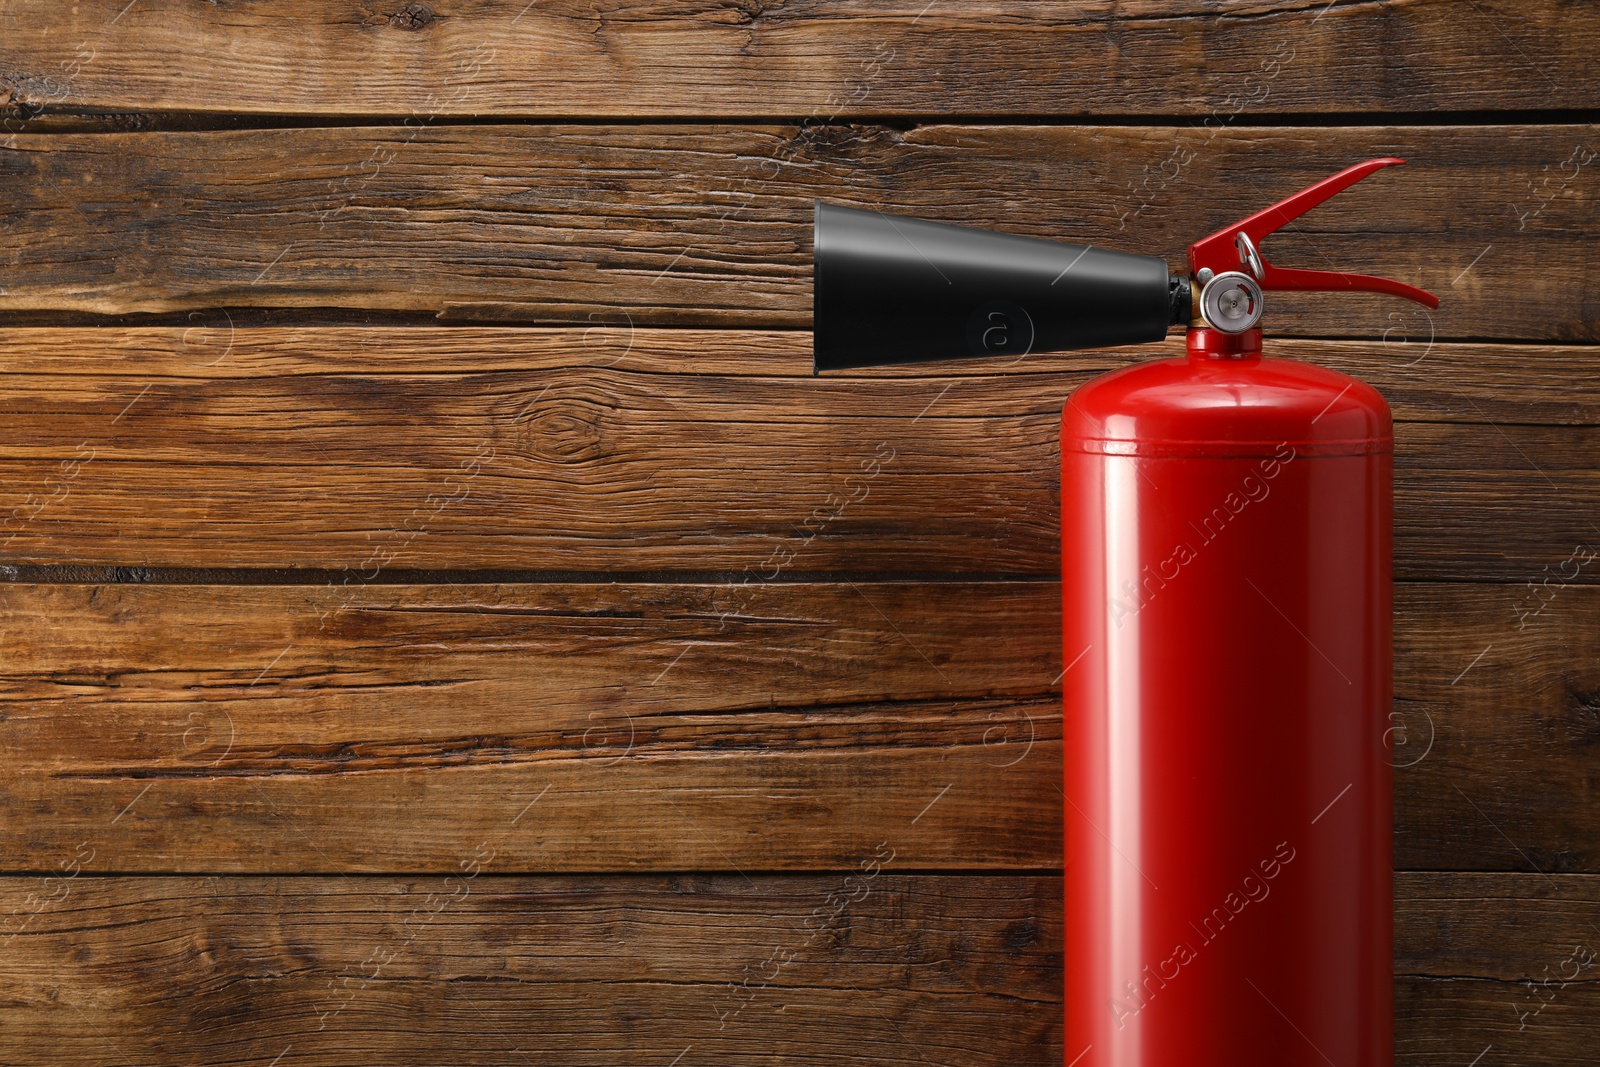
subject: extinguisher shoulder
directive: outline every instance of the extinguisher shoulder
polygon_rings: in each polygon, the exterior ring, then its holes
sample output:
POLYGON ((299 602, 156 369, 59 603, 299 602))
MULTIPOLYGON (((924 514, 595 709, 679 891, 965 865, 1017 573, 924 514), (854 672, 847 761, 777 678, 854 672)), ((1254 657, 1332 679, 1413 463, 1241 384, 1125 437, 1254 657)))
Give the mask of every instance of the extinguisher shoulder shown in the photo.
POLYGON ((1103 375, 1083 385, 1069 397, 1063 409, 1062 449, 1097 453, 1151 456, 1271 455, 1288 446, 1301 455, 1338 455, 1392 452, 1392 419, 1388 405, 1375 387, 1332 369, 1287 359, 1203 360, 1180 358, 1141 364, 1103 375))

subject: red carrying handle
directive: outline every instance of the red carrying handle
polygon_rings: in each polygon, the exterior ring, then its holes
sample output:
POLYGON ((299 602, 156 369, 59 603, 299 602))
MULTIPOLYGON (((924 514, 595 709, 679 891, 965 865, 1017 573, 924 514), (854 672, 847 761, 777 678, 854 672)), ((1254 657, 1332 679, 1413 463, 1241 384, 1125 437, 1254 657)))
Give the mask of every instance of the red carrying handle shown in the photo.
POLYGON ((1285 268, 1272 265, 1258 249, 1267 236, 1377 170, 1405 162, 1396 158, 1379 158, 1357 164, 1312 185, 1275 204, 1190 245, 1189 260, 1191 275, 1208 268, 1213 274, 1243 270, 1255 276, 1263 291, 1368 291, 1398 296, 1437 309, 1440 299, 1427 291, 1395 280, 1356 273, 1285 268))

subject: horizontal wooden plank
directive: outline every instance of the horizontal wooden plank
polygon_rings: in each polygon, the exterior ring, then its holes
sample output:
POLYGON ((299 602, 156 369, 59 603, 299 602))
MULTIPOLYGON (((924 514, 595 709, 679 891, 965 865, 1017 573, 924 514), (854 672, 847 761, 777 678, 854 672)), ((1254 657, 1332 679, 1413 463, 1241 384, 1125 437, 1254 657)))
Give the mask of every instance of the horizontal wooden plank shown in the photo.
POLYGON ((1596 803, 1595 745, 1600 729, 1600 588, 1570 584, 1566 575, 1595 567, 1595 549, 1555 558, 1536 582, 1500 588, 1459 586, 1429 594, 1404 589, 1396 601, 1396 728, 1407 741, 1396 758, 1405 767, 1396 772, 1396 862, 1398 866, 1600 872, 1600 807, 1596 803))
POLYGON ((1465 7, 1442 0, 1390 4, 1303 2, 1274 7, 1244 0, 1096 4, 831 0, 773 5, 725 0, 576 3, 571 0, 442 0, 382 7, 317 0, 234 3, 223 12, 169 0, 88 0, 65 8, 40 0, 21 0, 0 13, 5 46, 3 72, 17 118, 39 109, 388 115, 689 116, 909 114, 1180 114, 1223 122, 1243 112, 1299 113, 1577 107, 1600 105, 1589 66, 1600 32, 1592 7, 1579 3, 1480 0, 1465 7))
MULTIPOLYGON (((977 361, 812 378, 808 334, 628 329, 627 324, 567 330, 420 328, 229 329, 225 319, 184 328, 0 330, 0 561, 9 564, 333 569, 336 581, 361 585, 394 570, 493 568, 518 571, 729 572, 741 580, 805 574, 933 573, 1051 575, 1058 572, 1058 417, 1063 398, 1092 374, 1181 349, 1180 344, 1029 359, 1006 366, 977 361)), ((1379 342, 1281 342, 1281 353, 1328 363, 1372 381, 1391 396, 1398 419, 1397 574, 1405 579, 1526 581, 1600 534, 1577 501, 1593 497, 1600 405, 1589 348, 1379 342)))
MULTIPOLYGON (((1586 1067, 1594 1063, 1596 1041, 1600 1034, 1600 985, 1591 978, 1563 985, 1545 986, 1471 980, 1397 979, 1395 1001, 1396 1015, 1407 1023, 1396 1031, 1396 1064, 1420 1067, 1441 1067, 1448 1064, 1503 1064, 1518 1067, 1586 1067)), ((1559 967, 1575 945, 1550 960, 1559 967)))
MULTIPOLYGON (((96 871, 436 871, 453 869, 463 847, 492 838, 503 870, 811 869, 838 865, 885 839, 916 868, 1045 868, 1060 864, 1059 586, 1051 582, 793 583, 734 586, 656 584, 312 587, 0 585, 0 727, 9 767, 0 789, 0 853, 14 869, 50 869, 82 843, 96 851, 96 871)), ((1553 586, 1534 604, 1523 587, 1401 584, 1396 645, 1396 864, 1407 869, 1600 871, 1600 811, 1591 801, 1595 693, 1600 687, 1600 588, 1553 586)))
POLYGON ((1016 868, 1060 865, 1060 706, 1048 689, 1060 668, 1048 586, 1010 582, 973 585, 859 584, 735 586, 185 587, 0 586, 0 646, 8 649, 0 699, 9 770, 0 788, 0 853, 13 865, 46 869, 87 841, 99 870, 332 871, 452 870, 463 850, 489 840, 503 870, 812 869, 847 865, 887 840, 908 867, 1016 868), (1041 629, 1031 637, 1016 630, 1023 617, 1041 629))
MULTIPOLYGON (((0 915, 5 917, 0 989, 8 1026, 0 1032, 0 1054, 16 1057, 49 1046, 57 1063, 233 1062, 344 1063, 352 1046, 373 1064, 517 1062, 511 1049, 568 1063, 668 1062, 687 1051, 698 1063, 758 1063, 776 1054, 796 1064, 920 1062, 919 1050, 940 1064, 1053 1063, 1061 1059, 1061 880, 1057 877, 901 875, 891 862, 845 874, 506 877, 486 851, 453 878, 99 878, 86 874, 0 879, 0 915)), ((1401 873, 1396 876, 1397 1062, 1403 1065, 1467 1064, 1493 1046, 1481 1062, 1587 1066, 1600 1026, 1591 959, 1600 878, 1401 873)))
POLYGON ((899 857, 869 850, 851 875, 505 878, 487 851, 450 879, 0 878, 0 911, 14 930, 0 953, 0 1057, 48 1048, 57 1064, 233 1063, 344 1064, 358 1048, 362 1064, 671 1063, 838 1065, 906 1065, 923 1053, 946 1065, 1056 1064, 1061 1061, 1061 884, 1058 877, 916 877, 894 873, 899 857))
POLYGON ((1398 332, 1460 339, 1596 340, 1600 317, 1592 131, 1588 126, 1370 127, 827 126, 802 128, 668 125, 400 127, 16 136, 0 139, 0 172, 9 192, 0 208, 0 312, 171 313, 209 307, 366 309, 455 320, 798 327, 811 321, 812 198, 971 225, 1158 254, 1181 267, 1188 243, 1360 159, 1396 154, 1412 166, 1367 180, 1274 237, 1267 250, 1281 265, 1375 271, 1438 291, 1446 302, 1431 316, 1391 298, 1352 294, 1273 294, 1268 324, 1278 335, 1392 337, 1398 332))
POLYGON ((1539 1065, 1543 1067, 1582 1067, 1593 1062, 1600 1021, 1600 877, 1585 875, 1398 873, 1395 882, 1397 1064, 1432 1067, 1449 1064, 1539 1065))
POLYGON ((1563 968, 1559 966, 1578 944, 1600 950, 1600 875, 1578 874, 1398 871, 1395 876, 1396 973, 1420 979, 1456 979, 1504 982, 1539 982, 1558 977, 1600 980, 1600 957, 1563 968))

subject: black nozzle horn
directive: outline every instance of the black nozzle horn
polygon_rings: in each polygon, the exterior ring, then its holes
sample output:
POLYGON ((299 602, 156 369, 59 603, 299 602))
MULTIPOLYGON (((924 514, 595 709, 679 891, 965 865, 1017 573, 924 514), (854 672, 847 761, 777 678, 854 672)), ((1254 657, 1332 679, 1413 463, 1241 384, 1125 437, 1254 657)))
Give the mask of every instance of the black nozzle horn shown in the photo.
POLYGON ((1188 322, 1188 279, 1170 279, 1164 259, 925 221, 814 202, 814 365, 816 371, 989 355, 1020 355, 1161 340, 1173 321, 1188 322))

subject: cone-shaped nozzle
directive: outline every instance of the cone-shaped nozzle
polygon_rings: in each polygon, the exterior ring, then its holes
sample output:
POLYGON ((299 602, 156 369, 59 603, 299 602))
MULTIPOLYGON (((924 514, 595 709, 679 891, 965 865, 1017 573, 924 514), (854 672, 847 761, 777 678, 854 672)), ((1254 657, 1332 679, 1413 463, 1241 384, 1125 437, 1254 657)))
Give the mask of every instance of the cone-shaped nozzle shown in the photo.
MULTIPOLYGON (((816 202, 814 232, 814 358, 816 371, 984 355, 1022 355, 1032 351, 1056 351, 1161 340, 1172 320, 1168 268, 1164 259, 886 215, 816 202)), ((1188 321, 1188 292, 1184 286, 1180 321, 1188 321)))

